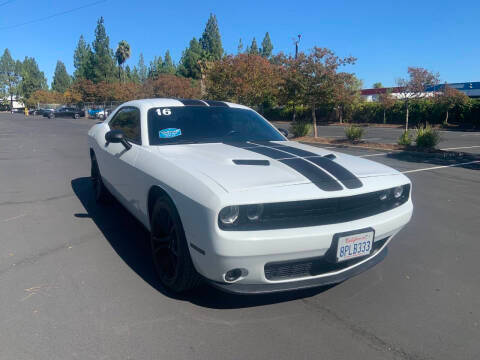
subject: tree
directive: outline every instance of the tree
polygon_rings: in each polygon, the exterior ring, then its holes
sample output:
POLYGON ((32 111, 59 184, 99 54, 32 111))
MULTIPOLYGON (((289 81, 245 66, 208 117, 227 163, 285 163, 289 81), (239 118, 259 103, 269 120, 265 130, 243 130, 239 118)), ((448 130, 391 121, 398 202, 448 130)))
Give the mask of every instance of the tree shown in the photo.
POLYGON ((125 40, 123 40, 119 42, 115 55, 119 68, 119 79, 121 82, 121 69, 122 69, 125 62, 129 59, 131 55, 131 51, 130 46, 125 40))
POLYGON ((330 105, 335 103, 335 93, 338 82, 337 69, 341 66, 349 64, 354 64, 356 60, 354 57, 349 57, 341 58, 335 55, 331 50, 324 48, 314 47, 310 54, 299 53, 297 59, 292 60, 299 63, 294 67, 298 68, 299 73, 300 87, 303 103, 309 105, 311 110, 314 130, 314 136, 317 137, 317 132, 316 109, 319 104, 326 104, 330 105))
POLYGON ((397 79, 397 84, 401 89, 399 93, 399 98, 405 102, 406 112, 405 131, 408 131, 409 109, 410 102, 431 95, 426 93, 426 87, 437 85, 439 82, 439 73, 433 73, 423 68, 417 67, 408 67, 408 73, 409 77, 397 79))
POLYGON ((360 100, 360 91, 362 87, 362 82, 354 74, 343 72, 335 74, 335 85, 333 89, 334 97, 334 102, 336 106, 336 110, 338 115, 339 122, 342 123, 347 114, 351 113, 354 107, 360 100))
POLYGON ((114 78, 115 66, 113 52, 109 46, 109 38, 106 33, 103 16, 97 21, 97 25, 95 31, 95 39, 92 45, 93 51, 93 79, 95 82, 106 81, 110 81, 114 78))
POLYGON ((59 104, 64 102, 64 97, 62 93, 56 91, 52 91, 41 89, 33 92, 29 98, 25 102, 27 106, 35 107, 39 104, 59 104))
POLYGON ((58 60, 56 66, 52 83, 52 90, 56 91, 63 94, 70 86, 71 84, 71 78, 68 74, 65 65, 62 61, 58 60))
POLYGON ((169 51, 168 49, 165 54, 164 59, 162 65, 161 71, 162 73, 171 74, 175 74, 176 70, 175 64, 174 64, 169 51))
POLYGON ((223 50, 221 38, 219 30, 216 16, 214 14, 210 14, 210 16, 207 22, 205 29, 199 42, 201 47, 205 52, 206 56, 209 60, 218 60, 222 58, 223 54, 223 50))
POLYGON ((19 93, 24 99, 28 99, 36 90, 47 89, 47 80, 43 72, 39 68, 35 58, 26 57, 21 65, 21 75, 22 79, 19 85, 19 93))
POLYGON ((241 38, 240 37, 239 42, 237 48, 237 54, 239 54, 243 53, 244 46, 241 38))
POLYGON ((148 78, 150 78, 150 79, 158 77, 159 74, 161 74, 162 70, 163 61, 161 56, 155 56, 155 58, 150 63, 148 70, 148 78))
POLYGON ((13 99, 18 93, 18 87, 20 80, 20 71, 19 67, 12 58, 10 52, 6 48, 0 60, 0 87, 4 93, 10 97, 10 105, 13 109, 13 99))
POLYGON ((386 93, 381 93, 378 98, 379 103, 382 105, 383 111, 383 123, 386 124, 386 111, 394 106, 396 102, 396 99, 391 95, 391 91, 392 90, 388 89, 384 92, 386 93))
POLYGON ((195 37, 190 41, 189 47, 183 52, 177 72, 178 71, 179 75, 195 79, 201 79, 201 68, 199 62, 204 56, 204 52, 199 42, 198 42, 195 37))
POLYGON ((200 94, 200 90, 197 82, 179 76, 168 74, 160 74, 156 79, 148 79, 143 86, 141 96, 144 97, 164 97, 187 98, 197 98, 200 94))
POLYGON ((143 53, 140 53, 139 57, 138 66, 137 64, 138 70, 139 81, 143 82, 147 79, 148 75, 148 70, 146 65, 145 64, 143 53))
POLYGON ((273 50, 273 46, 268 32, 267 32, 261 44, 262 46, 261 51, 261 55, 266 58, 270 58, 272 54, 273 50))
POLYGON ((277 95, 280 88, 281 80, 281 67, 272 64, 265 58, 258 56, 254 56, 247 54, 240 54, 235 56, 229 55, 219 61, 213 62, 211 68, 206 71, 206 92, 210 98, 220 100, 226 100, 252 106, 259 106, 266 102, 272 102, 277 95))
POLYGON ((381 82, 377 82, 373 84, 373 88, 378 89, 384 88, 384 87, 381 82))
POLYGON ((74 73, 74 77, 76 80, 81 79, 93 79, 92 59, 93 55, 90 45, 86 43, 82 35, 81 35, 74 53, 74 65, 75 69, 74 73))
POLYGON ((469 97, 462 92, 449 86, 445 83, 443 87, 443 91, 442 91, 435 95, 435 99, 437 104, 442 108, 445 113, 445 119, 444 121, 445 125, 448 125, 449 117, 449 112, 456 107, 461 107, 467 105, 470 101, 469 97))
POLYGON ((254 55, 258 55, 260 54, 257 43, 255 37, 254 37, 250 46, 247 52, 250 54, 254 55))

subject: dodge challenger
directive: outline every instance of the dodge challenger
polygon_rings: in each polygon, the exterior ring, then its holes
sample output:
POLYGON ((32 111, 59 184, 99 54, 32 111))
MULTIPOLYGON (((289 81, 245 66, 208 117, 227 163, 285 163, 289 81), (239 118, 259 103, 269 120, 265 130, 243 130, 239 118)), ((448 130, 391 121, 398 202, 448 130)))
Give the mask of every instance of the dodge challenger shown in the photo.
POLYGON ((227 102, 185 99, 145 99, 124 103, 111 113, 106 120, 93 126, 88 133, 92 181, 96 200, 101 203, 113 196, 149 230, 153 261, 161 283, 171 291, 182 292, 193 288, 203 281, 230 293, 251 294, 293 290, 339 283, 370 268, 385 258, 389 242, 408 223, 412 216, 411 183, 408 178, 394 169, 369 160, 288 140, 286 130, 278 129, 249 107, 227 102))

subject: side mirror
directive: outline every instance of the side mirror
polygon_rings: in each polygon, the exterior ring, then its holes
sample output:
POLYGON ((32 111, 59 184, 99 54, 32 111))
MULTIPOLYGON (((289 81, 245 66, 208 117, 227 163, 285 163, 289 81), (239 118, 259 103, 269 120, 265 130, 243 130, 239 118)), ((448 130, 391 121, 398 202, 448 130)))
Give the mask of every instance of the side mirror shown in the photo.
POLYGON ((288 130, 287 130, 283 128, 278 128, 279 131, 287 138, 289 134, 288 130))
POLYGON ((105 135, 105 139, 107 143, 120 143, 128 150, 132 147, 130 143, 125 139, 124 134, 121 130, 110 130, 112 131, 108 131, 105 135))

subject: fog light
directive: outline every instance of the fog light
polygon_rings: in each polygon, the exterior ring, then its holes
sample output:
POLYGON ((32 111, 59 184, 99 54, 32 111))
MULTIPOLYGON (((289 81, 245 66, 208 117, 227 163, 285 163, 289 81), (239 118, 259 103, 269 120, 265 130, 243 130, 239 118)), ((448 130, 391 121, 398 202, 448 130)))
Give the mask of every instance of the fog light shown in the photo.
POLYGON ((393 194, 395 199, 399 199, 403 194, 403 187, 401 186, 397 187, 395 187, 393 191, 393 194))
POLYGON ((247 218, 251 221, 258 221, 263 212, 263 205, 259 204, 260 205, 251 205, 247 207, 247 218))
POLYGON ((220 219, 223 224, 230 225, 234 223, 238 218, 239 214, 239 207, 237 206, 228 206, 221 210, 219 216, 220 219))
POLYGON ((228 271, 225 275, 225 281, 229 282, 233 282, 238 279, 242 276, 242 270, 240 269, 235 269, 228 271))

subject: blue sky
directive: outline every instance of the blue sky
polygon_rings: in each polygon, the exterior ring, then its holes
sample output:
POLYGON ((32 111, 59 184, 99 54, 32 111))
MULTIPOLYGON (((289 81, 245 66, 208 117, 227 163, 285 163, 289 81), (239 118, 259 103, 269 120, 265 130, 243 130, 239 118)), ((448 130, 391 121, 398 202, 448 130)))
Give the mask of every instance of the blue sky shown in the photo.
POLYGON ((301 50, 308 50, 314 46, 329 47, 341 56, 353 55, 358 58, 357 64, 348 68, 364 81, 364 87, 369 87, 378 80, 388 87, 394 85, 396 78, 405 76, 407 66, 421 66, 439 73, 443 82, 480 81, 480 31, 478 27, 480 1, 463 0, 459 1, 375 1, 323 1, 319 0, 289 1, 220 1, 211 1, 109 0, 57 17, 28 25, 13 27, 18 24, 45 17, 95 2, 94 0, 0 0, 0 51, 7 47, 16 59, 34 56, 50 81, 58 58, 65 63, 69 72, 73 72, 73 52, 81 33, 90 43, 94 37, 94 29, 98 18, 104 15, 107 32, 113 49, 122 40, 128 40, 132 49, 132 58, 126 63, 132 66, 137 63, 139 53, 143 52, 147 63, 156 55, 163 55, 168 48, 177 63, 192 36, 200 37, 210 13, 215 13, 218 19, 224 48, 228 53, 236 53, 239 37, 248 45, 255 36, 259 45, 266 31, 270 33, 275 52, 293 53, 293 37, 302 33, 301 50))

